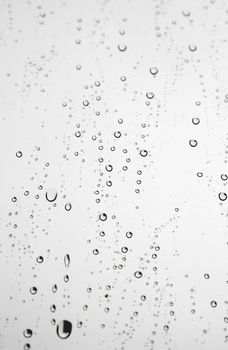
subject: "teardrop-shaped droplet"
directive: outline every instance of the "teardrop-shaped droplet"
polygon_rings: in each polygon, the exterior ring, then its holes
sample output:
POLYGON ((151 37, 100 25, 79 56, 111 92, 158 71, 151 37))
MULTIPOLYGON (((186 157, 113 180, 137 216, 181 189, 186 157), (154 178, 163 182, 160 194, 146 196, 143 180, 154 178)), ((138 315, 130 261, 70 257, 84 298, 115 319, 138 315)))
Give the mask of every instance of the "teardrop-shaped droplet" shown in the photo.
POLYGON ((65 209, 66 211, 70 211, 72 207, 71 202, 70 204, 69 202, 65 204, 65 209))
POLYGON ((57 335, 60 336, 58 337, 62 339, 66 339, 71 335, 72 329, 72 324, 71 322, 66 320, 63 320, 59 322, 56 329, 57 335))
POLYGON ((52 292, 55 293, 57 292, 57 285, 55 283, 52 287, 52 292))
POLYGON ((66 268, 68 268, 70 264, 70 255, 68 254, 67 253, 64 257, 64 263, 66 268))
POLYGON ((50 202, 54 202, 56 200, 57 196, 57 191, 55 189, 51 188, 47 190, 46 195, 46 199, 50 202))

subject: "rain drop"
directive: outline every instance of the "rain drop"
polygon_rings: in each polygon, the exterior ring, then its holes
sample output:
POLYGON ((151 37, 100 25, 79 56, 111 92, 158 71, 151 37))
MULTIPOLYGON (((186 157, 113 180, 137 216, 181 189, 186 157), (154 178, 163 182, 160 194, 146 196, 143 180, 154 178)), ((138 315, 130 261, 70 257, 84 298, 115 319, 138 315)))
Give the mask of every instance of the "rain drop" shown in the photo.
POLYGON ((134 274, 135 277, 137 278, 141 278, 143 274, 142 273, 141 271, 136 271, 134 274))
POLYGON ((57 196, 57 191, 55 189, 51 188, 47 190, 46 195, 45 195, 47 200, 50 202, 54 202, 56 200, 57 196))
POLYGON ((220 192, 218 196, 220 197, 218 198, 222 201, 225 201, 227 198, 227 194, 224 192, 220 192))
POLYGON ((66 320, 63 320, 59 322, 56 329, 57 335, 60 336, 58 337, 62 339, 66 339, 71 335, 72 329, 72 323, 66 320))

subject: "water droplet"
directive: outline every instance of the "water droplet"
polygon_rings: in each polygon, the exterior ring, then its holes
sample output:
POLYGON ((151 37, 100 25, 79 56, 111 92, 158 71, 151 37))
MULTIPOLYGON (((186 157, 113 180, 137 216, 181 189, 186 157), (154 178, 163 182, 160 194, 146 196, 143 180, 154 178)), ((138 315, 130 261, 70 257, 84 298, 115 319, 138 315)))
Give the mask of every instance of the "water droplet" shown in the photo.
POLYGON ((186 17, 190 16, 191 12, 187 10, 185 10, 181 13, 186 17))
POLYGON ((192 138, 189 142, 190 146, 192 147, 196 147, 198 143, 197 140, 193 139, 192 138))
POLYGON ((83 104, 86 108, 89 104, 89 101, 88 100, 84 100, 83 103, 83 104))
POLYGON ((57 285, 55 283, 52 287, 52 292, 55 293, 57 292, 57 285))
POLYGON ((137 278, 141 278, 143 274, 142 273, 141 271, 136 271, 134 274, 135 277, 137 278))
POLYGON ((37 293, 37 288, 34 286, 30 288, 30 292, 33 296, 34 295, 37 293))
POLYGON ((66 211, 70 211, 72 207, 71 202, 70 204, 69 202, 65 204, 65 209, 66 211))
POLYGON ((70 255, 68 254, 67 253, 64 257, 64 263, 66 268, 68 268, 70 264, 70 255))
POLYGON ((105 169, 109 172, 111 172, 113 170, 113 166, 110 164, 109 164, 105 166, 105 169))
POLYGON ((66 284, 69 280, 69 275, 66 274, 64 277, 64 282, 66 282, 66 284))
POLYGON ((36 260, 38 263, 42 263, 44 260, 45 259, 41 256, 38 256, 36 260))
POLYGON ((146 157, 148 155, 148 151, 146 150, 140 150, 140 154, 142 157, 146 157))
POLYGON ((123 253, 127 253, 128 252, 128 248, 126 247, 122 247, 121 250, 123 253))
POLYGON ((152 67, 150 68, 150 72, 154 77, 158 72, 158 68, 156 67, 152 67))
POLYGON ((30 329, 25 329, 23 333, 24 337, 27 338, 31 338, 33 334, 32 330, 30 329))
POLYGON ((24 350, 30 350, 31 348, 30 344, 28 343, 27 342, 24 346, 24 350))
POLYGON ((57 196, 57 191, 53 188, 51 188, 47 190, 46 195, 45 195, 47 200, 50 202, 54 202, 56 200, 57 196))
POLYGON ((154 97, 154 93, 152 92, 148 92, 147 91, 146 96, 148 99, 153 99, 154 97))
POLYGON ((50 310, 53 314, 56 310, 56 308, 55 304, 53 304, 50 306, 50 310))
POLYGON ((222 180, 225 181, 228 179, 228 175, 226 174, 222 174, 221 177, 222 180))
POLYGON ((72 329, 72 323, 66 320, 63 320, 59 322, 56 329, 57 335, 60 336, 58 337, 62 339, 66 339, 71 335, 72 329))
POLYGON ((106 221, 107 219, 107 214, 106 213, 102 213, 99 215, 99 219, 102 221, 106 221))
POLYGON ((133 234, 133 233, 129 231, 127 232, 126 233, 126 237, 128 238, 132 238, 133 234))
POLYGON ((194 44, 190 44, 189 46, 189 50, 192 52, 196 51, 197 50, 197 46, 194 44))
POLYGON ((118 45, 118 47, 119 51, 123 52, 126 51, 127 47, 128 46, 124 43, 122 43, 118 45))
POLYGON ((99 250, 98 249, 94 249, 93 252, 94 255, 98 255, 99 254, 99 250))
POLYGON ((202 177, 203 175, 203 173, 202 172, 198 172, 197 175, 198 177, 202 177))
POLYGON ((192 117, 192 122, 194 125, 198 125, 200 123, 200 119, 198 117, 194 117, 193 119, 192 117))
POLYGON ((17 151, 16 153, 16 157, 19 158, 23 157, 22 156, 22 152, 21 151, 17 151))
POLYGON ((81 328, 83 324, 83 322, 82 321, 78 321, 77 324, 77 328, 81 328))
POLYGON ((119 131, 118 131, 114 132, 115 139, 116 138, 120 138, 121 136, 121 132, 119 131))
POLYGON ((211 305, 213 308, 217 307, 217 302, 213 300, 212 302, 211 300, 211 305))
POLYGON ((227 194, 224 192, 220 192, 218 196, 220 197, 218 198, 222 201, 225 201, 227 198, 227 194))

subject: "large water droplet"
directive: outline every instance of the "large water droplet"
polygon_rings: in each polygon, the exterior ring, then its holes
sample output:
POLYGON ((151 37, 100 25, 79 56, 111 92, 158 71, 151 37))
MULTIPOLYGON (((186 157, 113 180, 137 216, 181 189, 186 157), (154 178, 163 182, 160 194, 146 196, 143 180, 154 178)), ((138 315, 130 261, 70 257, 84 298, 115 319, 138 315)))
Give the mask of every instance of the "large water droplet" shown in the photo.
POLYGON ((221 201, 225 201, 227 198, 227 194, 224 192, 220 192, 219 194, 219 198, 221 201))
POLYGON ((33 334, 32 330, 30 329, 25 329, 23 332, 24 337, 27 338, 31 338, 33 334))
POLYGON ((102 213, 99 215, 99 219, 102 221, 106 221, 107 219, 107 214, 106 213, 102 213))
POLYGON ((59 322, 56 329, 57 335, 60 336, 58 337, 62 339, 66 339, 71 335, 72 329, 72 324, 71 322, 66 320, 63 320, 59 322))
POLYGON ((54 202, 56 200, 57 196, 57 191, 55 189, 51 188, 47 190, 46 195, 46 199, 50 202, 54 202))

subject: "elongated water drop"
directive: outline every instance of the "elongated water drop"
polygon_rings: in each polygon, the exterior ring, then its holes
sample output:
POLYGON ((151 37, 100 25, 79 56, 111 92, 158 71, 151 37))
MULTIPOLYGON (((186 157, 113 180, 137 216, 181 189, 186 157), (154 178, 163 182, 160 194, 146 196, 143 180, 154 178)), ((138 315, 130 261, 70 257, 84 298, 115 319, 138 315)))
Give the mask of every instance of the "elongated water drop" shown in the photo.
POLYGON ((68 268, 70 264, 70 255, 68 254, 67 253, 64 257, 64 263, 66 268, 68 268))

